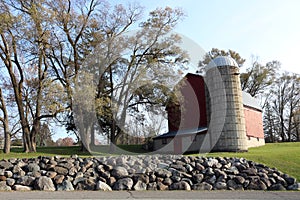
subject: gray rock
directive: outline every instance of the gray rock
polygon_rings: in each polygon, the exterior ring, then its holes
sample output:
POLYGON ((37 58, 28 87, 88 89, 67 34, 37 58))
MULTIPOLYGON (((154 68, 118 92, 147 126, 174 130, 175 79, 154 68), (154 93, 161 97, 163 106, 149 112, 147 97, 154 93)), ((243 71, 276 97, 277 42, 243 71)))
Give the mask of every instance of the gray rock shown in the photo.
POLYGON ((65 176, 63 175, 58 175, 56 176, 55 176, 53 180, 54 180, 55 184, 61 184, 65 178, 65 176))
POLYGON ((107 180, 109 179, 110 175, 111 174, 107 171, 103 171, 105 172, 101 172, 100 175, 102 177, 107 180))
POLYGON ((72 184, 69 180, 64 180, 61 184, 57 185, 57 191, 73 191, 74 189, 73 185, 72 184))
POLYGON ((36 172, 40 171, 40 166, 38 164, 34 163, 29 163, 27 167, 28 171, 31 172, 36 172))
POLYGON ((258 179, 255 179, 251 181, 250 182, 247 188, 247 189, 252 190, 266 190, 267 188, 267 187, 264 183, 264 182, 258 179))
POLYGON ((13 174, 11 171, 5 171, 4 174, 5 177, 10 178, 14 175, 13 174))
POLYGON ((182 182, 183 181, 187 182, 191 187, 193 185, 193 181, 192 183, 191 179, 187 178, 182 178, 182 182))
POLYGON ((163 182, 158 182, 157 185, 157 189, 162 191, 167 190, 168 190, 168 186, 162 183, 163 182))
POLYGON ((23 176, 21 177, 18 179, 17 179, 16 183, 19 184, 27 186, 33 186, 36 178, 35 177, 27 176, 23 176))
POLYGON ((78 190, 94 190, 96 186, 96 184, 95 179, 94 179, 91 177, 87 178, 85 178, 84 181, 79 182, 76 187, 75 189, 78 190))
POLYGON ((190 186, 187 182, 183 181, 179 181, 181 182, 177 182, 170 185, 170 190, 191 190, 191 187, 190 186))
POLYGON ((6 181, 7 185, 9 186, 13 186, 15 183, 15 179, 11 178, 7 178, 6 181))
POLYGON ((80 182, 82 182, 86 180, 86 178, 84 177, 76 177, 73 182, 74 185, 76 185, 80 182))
POLYGON ((118 166, 117 168, 116 166, 116 168, 112 170, 111 175, 115 177, 117 179, 123 178, 128 176, 128 171, 123 167, 118 166))
POLYGON ((227 186, 229 190, 243 190, 243 186, 241 184, 237 184, 234 180, 230 180, 228 181, 227 182, 227 186))
POLYGON ((227 174, 223 171, 219 169, 214 169, 214 171, 215 175, 219 178, 217 179, 227 179, 227 174))
POLYGON ((293 190, 300 191, 300 183, 295 183, 295 184, 288 186, 287 190, 288 189, 289 190, 293 190))
POLYGON ((10 158, 9 161, 10 163, 15 164, 17 164, 15 163, 19 160, 15 158, 10 158))
POLYGON ((13 164, 9 163, 11 162, 6 161, 2 161, 4 160, 0 161, 0 169, 4 169, 8 170, 12 168, 13 168, 13 164))
POLYGON ((88 169, 93 166, 94 162, 90 160, 87 160, 85 163, 84 167, 87 169, 88 169))
POLYGON ((179 176, 171 176, 171 180, 174 182, 178 182, 181 181, 181 177, 179 176))
POLYGON ((79 156, 75 154, 70 156, 72 159, 77 159, 78 157, 79 156))
POLYGON ((24 170, 20 167, 21 166, 16 165, 13 167, 13 171, 12 172, 16 174, 17 173, 19 173, 24 170))
POLYGON ((113 177, 111 177, 107 180, 107 184, 108 184, 112 187, 116 181, 117 180, 113 177))
POLYGON ((163 180, 163 184, 168 185, 166 186, 170 186, 173 182, 171 178, 166 178, 163 180))
POLYGON ((16 162, 18 163, 14 166, 17 166, 21 168, 27 165, 27 163, 25 163, 25 162, 21 160, 22 161, 16 162))
POLYGON ((186 156, 182 156, 180 159, 180 161, 182 161, 184 163, 189 164, 191 162, 190 158, 186 156))
POLYGON ((195 174, 194 176, 193 174, 192 180, 196 183, 201 183, 204 177, 204 175, 202 174, 195 174))
POLYGON ((241 176, 235 176, 233 180, 238 184, 244 184, 245 180, 245 178, 241 176))
POLYGON ((96 190, 107 191, 112 191, 112 189, 109 185, 104 182, 100 181, 98 181, 96 185, 96 190))
POLYGON ((216 182, 215 185, 214 185, 217 190, 226 190, 227 188, 227 184, 223 182, 216 182))
POLYGON ((172 172, 169 171, 165 169, 158 169, 155 171, 155 175, 159 177, 165 178, 170 177, 172 176, 172 172))
POLYGON ((131 189, 133 185, 133 180, 130 178, 124 178, 120 179, 114 184, 113 189, 114 190, 131 190, 131 189))
POLYGON ((213 189, 213 186, 208 183, 204 182, 196 184, 195 183, 192 187, 193 190, 209 190, 209 191, 213 189))
POLYGON ((200 171, 204 170, 206 168, 204 166, 199 163, 196 163, 195 165, 195 169, 199 170, 200 171))
POLYGON ((205 172, 205 175, 211 176, 215 174, 212 168, 210 167, 208 167, 205 172))
POLYGON ((242 173, 245 173, 249 176, 256 176, 257 174, 257 169, 253 168, 249 168, 247 169, 242 171, 242 173))
POLYGON ((10 191, 11 189, 11 187, 6 184, 6 181, 1 181, 0 184, 0 191, 10 191))
POLYGON ((56 190, 54 185, 51 179, 52 178, 50 178, 46 176, 42 176, 36 180, 35 183, 34 188, 38 190, 50 191, 54 191, 56 190))
POLYGON ((265 177, 261 178, 261 179, 265 184, 268 188, 272 185, 269 179, 267 178, 263 178, 265 177))
POLYGON ((151 182, 153 183, 149 183, 147 186, 147 190, 157 190, 157 183, 155 182, 151 182))
POLYGON ((132 178, 135 183, 139 181, 141 181, 147 184, 149 183, 149 177, 147 175, 143 174, 134 174, 132 177, 132 178))
POLYGON ((75 179, 78 178, 80 178, 84 176, 85 175, 81 172, 78 172, 75 177, 75 179))
POLYGON ((146 183, 141 181, 142 180, 138 180, 136 184, 134 185, 133 189, 137 191, 140 191, 147 190, 147 184, 146 183))
POLYGON ((284 178, 283 178, 279 176, 278 176, 274 178, 278 181, 276 182, 279 183, 283 185, 283 186, 287 186, 287 183, 284 178))
POLYGON ((214 175, 207 180, 205 181, 208 183, 212 185, 214 185, 216 181, 216 176, 214 175))
POLYGON ((217 165, 218 161, 219 160, 212 158, 210 158, 204 162, 203 165, 206 167, 215 167, 217 165))
POLYGON ((48 171, 46 174, 46 176, 47 176, 52 179, 53 178, 57 175, 57 172, 52 171, 48 171))
POLYGON ((68 169, 64 168, 65 167, 55 166, 54 169, 54 171, 58 173, 59 174, 63 175, 67 175, 68 173, 68 169))
MULTIPOLYGON (((244 164, 238 163, 235 165, 238 170, 241 171, 247 170, 247 168, 244 164)), ((253 173, 253 175, 254 175, 254 174, 253 173)))
POLYGON ((188 173, 184 172, 180 172, 180 176, 191 179, 192 177, 192 175, 188 173))
POLYGON ((32 187, 20 185, 15 185, 11 188, 13 188, 13 190, 18 191, 31 191, 32 189, 32 187))
POLYGON ((75 164, 65 161, 61 162, 58 162, 57 166, 59 166, 67 169, 71 169, 74 165, 75 164))
POLYGON ((169 165, 170 164, 163 163, 159 163, 158 166, 158 168, 167 169, 168 169, 169 165))
POLYGON ((270 190, 286 190, 286 189, 282 184, 278 183, 279 184, 275 184, 270 187, 270 190))
POLYGON ((185 168, 187 169, 187 172, 192 172, 194 170, 192 166, 190 164, 186 164, 185 168))
POLYGON ((182 172, 186 172, 187 171, 185 167, 182 165, 175 164, 171 164, 169 170, 170 172, 170 168, 172 168, 182 172))
POLYGON ((283 178, 285 179, 285 180, 288 185, 292 185, 296 183, 296 179, 292 177, 287 176, 283 178))
POLYGON ((227 171, 226 169, 227 173, 228 173, 236 175, 240 173, 239 172, 238 170, 235 166, 231 166, 227 171))
POLYGON ((69 175, 71 176, 75 176, 78 171, 76 167, 71 167, 69 170, 69 175))

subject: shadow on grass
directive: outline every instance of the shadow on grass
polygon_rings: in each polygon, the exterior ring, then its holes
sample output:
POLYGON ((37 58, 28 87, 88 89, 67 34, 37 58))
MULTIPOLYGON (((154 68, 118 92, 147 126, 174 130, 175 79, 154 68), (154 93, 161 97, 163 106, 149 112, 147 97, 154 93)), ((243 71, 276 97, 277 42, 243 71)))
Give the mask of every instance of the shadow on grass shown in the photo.
POLYGON ((147 151, 142 148, 142 145, 118 145, 119 149, 112 153, 110 151, 110 146, 108 145, 98 145, 100 146, 95 146, 91 147, 91 153, 86 151, 82 151, 80 146, 66 146, 44 147, 37 147, 37 152, 33 153, 24 153, 22 147, 13 148, 11 149, 11 153, 7 154, 5 154, 1 151, 0 155, 0 159, 19 158, 32 158, 40 156, 52 156, 59 155, 65 157, 70 157, 71 155, 75 155, 75 154, 82 157, 103 156, 122 155, 120 154, 133 155, 137 155, 145 153, 147 153, 147 151))

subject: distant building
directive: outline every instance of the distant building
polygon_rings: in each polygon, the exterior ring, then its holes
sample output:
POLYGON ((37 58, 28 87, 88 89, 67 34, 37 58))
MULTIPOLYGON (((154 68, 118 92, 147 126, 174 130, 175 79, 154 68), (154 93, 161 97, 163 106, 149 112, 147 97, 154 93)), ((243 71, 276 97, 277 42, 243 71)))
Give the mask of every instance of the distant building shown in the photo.
POLYGON ((154 138, 154 150, 170 153, 178 154, 189 151, 191 152, 208 151, 229 151, 234 152, 243 151, 247 151, 249 147, 261 146, 265 144, 264 137, 262 115, 262 110, 255 98, 251 97, 248 93, 242 92, 240 84, 239 68, 236 62, 232 58, 220 56, 211 61, 205 68, 206 72, 206 76, 188 73, 180 82, 177 86, 177 99, 173 99, 166 108, 168 115, 168 122, 169 132, 154 138))

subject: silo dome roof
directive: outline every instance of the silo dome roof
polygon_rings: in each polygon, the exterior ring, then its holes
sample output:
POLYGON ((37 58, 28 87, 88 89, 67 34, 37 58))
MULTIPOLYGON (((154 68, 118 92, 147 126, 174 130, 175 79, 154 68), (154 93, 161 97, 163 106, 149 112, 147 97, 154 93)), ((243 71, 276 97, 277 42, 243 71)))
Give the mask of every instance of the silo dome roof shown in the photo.
POLYGON ((215 67, 226 66, 233 66, 238 67, 238 65, 236 61, 232 58, 227 56, 219 56, 210 61, 208 65, 205 67, 206 71, 210 69, 215 67))

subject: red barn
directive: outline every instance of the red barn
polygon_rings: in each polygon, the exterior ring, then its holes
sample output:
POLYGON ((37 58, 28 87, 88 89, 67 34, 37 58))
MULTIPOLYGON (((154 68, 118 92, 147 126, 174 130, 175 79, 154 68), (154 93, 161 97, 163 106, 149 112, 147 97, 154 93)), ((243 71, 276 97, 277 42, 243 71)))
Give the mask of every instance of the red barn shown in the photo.
MULTIPOLYGON (((207 100, 209 96, 204 78, 200 75, 188 73, 179 83, 175 89, 175 93, 177 98, 172 100, 167 107, 166 110, 168 114, 168 122, 169 132, 154 138, 154 150, 177 154, 185 152, 199 152, 200 147, 207 141, 209 124, 208 123, 210 114, 209 103, 207 100)), ((264 145, 264 138, 262 118, 262 110, 256 100, 247 93, 242 92, 247 141, 248 147, 251 147, 264 145)))

